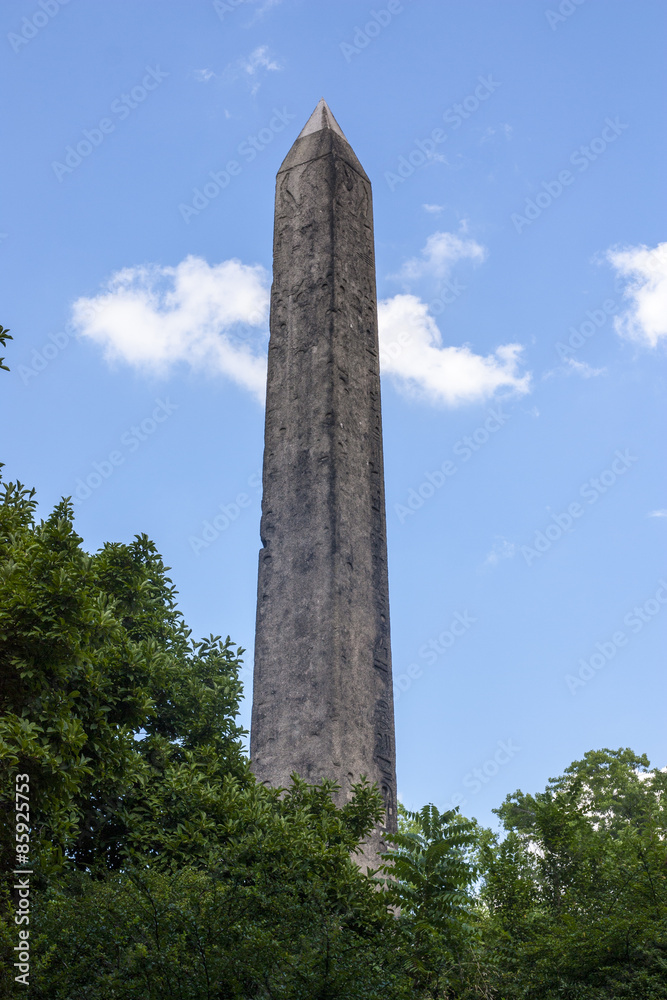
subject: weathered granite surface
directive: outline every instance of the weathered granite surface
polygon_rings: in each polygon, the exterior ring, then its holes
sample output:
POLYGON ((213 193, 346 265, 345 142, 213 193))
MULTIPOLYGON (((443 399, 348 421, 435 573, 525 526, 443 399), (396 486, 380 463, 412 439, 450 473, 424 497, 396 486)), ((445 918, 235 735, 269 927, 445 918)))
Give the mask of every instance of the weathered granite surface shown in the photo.
MULTIPOLYGON (((277 174, 261 530, 251 742, 252 765, 257 778, 273 786, 287 785, 294 770, 311 783, 327 776, 341 784, 340 803, 346 799, 350 783, 364 773, 379 785, 385 798, 387 828, 396 827, 396 787, 379 366, 371 184, 362 167, 324 101, 320 102, 277 174)), ((362 862, 372 863, 382 843, 379 830, 369 841, 362 862)))

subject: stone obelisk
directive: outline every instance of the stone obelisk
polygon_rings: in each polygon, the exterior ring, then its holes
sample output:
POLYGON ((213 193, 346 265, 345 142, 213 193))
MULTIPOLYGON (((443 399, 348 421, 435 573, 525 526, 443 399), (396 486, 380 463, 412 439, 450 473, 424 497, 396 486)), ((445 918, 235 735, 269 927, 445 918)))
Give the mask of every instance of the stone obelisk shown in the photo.
MULTIPOLYGON (((292 771, 311 783, 330 777, 340 785, 339 805, 347 799, 351 783, 364 774, 382 790, 387 829, 396 829, 396 790, 379 363, 371 183, 324 100, 320 101, 279 169, 276 190, 262 508, 251 742, 252 767, 259 780, 274 786, 289 786, 292 771)), ((375 863, 382 836, 378 830, 366 846, 363 861, 375 863)))

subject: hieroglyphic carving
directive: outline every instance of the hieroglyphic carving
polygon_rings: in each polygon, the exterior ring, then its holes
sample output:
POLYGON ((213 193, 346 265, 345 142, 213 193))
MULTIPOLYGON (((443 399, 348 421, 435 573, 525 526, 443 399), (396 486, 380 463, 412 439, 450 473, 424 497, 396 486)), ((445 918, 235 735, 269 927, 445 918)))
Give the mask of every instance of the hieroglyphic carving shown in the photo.
POLYGON ((393 783, 395 766, 395 756, 393 716, 389 702, 382 698, 377 700, 375 708, 374 725, 374 756, 380 772, 393 783))

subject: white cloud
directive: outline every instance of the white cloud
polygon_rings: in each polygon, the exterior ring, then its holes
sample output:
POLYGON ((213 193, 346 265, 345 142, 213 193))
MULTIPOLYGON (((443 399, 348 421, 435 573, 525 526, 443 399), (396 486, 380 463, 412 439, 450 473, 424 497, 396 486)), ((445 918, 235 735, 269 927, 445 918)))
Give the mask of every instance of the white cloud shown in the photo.
POLYGON ((154 264, 124 269, 113 274, 102 292, 90 298, 79 298, 72 307, 73 321, 80 333, 102 347, 108 361, 118 360, 158 375, 165 375, 176 364, 185 363, 196 369, 224 375, 264 401, 266 363, 261 334, 266 334, 269 297, 269 278, 263 267, 245 265, 235 258, 212 266, 201 258, 189 256, 173 268, 154 264))
POLYGON ((211 79, 215 78, 215 74, 212 70, 208 69, 200 69, 194 71, 195 80, 196 79, 200 82, 207 82, 211 79))
POLYGON ((498 538, 494 544, 491 550, 487 555, 485 561, 485 566, 496 566, 501 560, 506 559, 513 558, 516 551, 516 544, 503 538, 498 538))
POLYGON ((443 346, 440 331, 426 304, 415 295, 403 294, 380 302, 378 308, 381 361, 382 371, 392 377, 402 391, 424 398, 432 402, 453 406, 489 398, 500 388, 520 393, 528 393, 530 386, 530 374, 519 374, 522 348, 519 344, 500 345, 492 354, 485 356, 474 354, 468 346, 443 346))
POLYGON ((422 207, 425 211, 431 214, 438 214, 444 210, 444 206, 437 204, 423 204, 422 207))
POLYGON ((667 509, 658 509, 650 512, 647 516, 654 518, 663 518, 667 517, 667 509))
POLYGON ((486 249, 474 240, 465 238, 449 232, 434 232, 427 240, 418 257, 410 258, 404 262, 397 276, 406 283, 426 277, 441 279, 447 278, 458 261, 468 259, 480 264, 486 257, 486 249))
POLYGON ((613 319, 616 332, 624 337, 654 348, 661 338, 667 337, 667 243, 663 242, 651 250, 645 245, 607 250, 606 257, 620 276, 627 281, 623 297, 629 301, 629 307, 613 319))
POLYGON ((277 71, 282 68, 276 61, 271 59, 268 55, 268 46, 264 45, 258 47, 251 52, 247 59, 242 59, 241 64, 246 73, 253 75, 261 68, 271 71, 277 71))
MULTIPOLYGON (((120 361, 157 375, 166 375, 175 365, 186 364, 195 370, 224 375, 263 400, 266 371, 265 348, 269 299, 269 276, 262 266, 248 266, 233 258, 213 266, 192 255, 173 267, 154 264, 124 269, 113 274, 98 295, 77 299, 72 308, 73 320, 81 335, 101 346, 108 361, 120 361)), ((413 294, 399 294, 378 304, 382 372, 393 378, 402 392, 439 404, 454 406, 488 399, 501 389, 522 394, 530 391, 530 374, 520 372, 522 348, 518 343, 503 344, 487 356, 475 354, 469 346, 443 346, 439 329, 425 302, 413 294)), ((429 254, 434 267, 447 267, 446 258, 454 255, 446 249, 429 254)))

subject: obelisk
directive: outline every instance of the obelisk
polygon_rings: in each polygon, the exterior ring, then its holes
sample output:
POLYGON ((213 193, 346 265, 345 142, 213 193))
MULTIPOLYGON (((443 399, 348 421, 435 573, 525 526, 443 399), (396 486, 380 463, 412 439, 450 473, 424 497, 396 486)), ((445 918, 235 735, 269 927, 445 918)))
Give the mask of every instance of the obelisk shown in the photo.
MULTIPOLYGON (((279 169, 276 188, 262 507, 251 739, 251 763, 258 779, 272 786, 288 786, 293 771, 312 784, 328 777, 340 784, 339 805, 347 800, 351 783, 364 774, 383 791, 386 829, 396 829, 396 784, 377 313, 371 183, 324 100, 320 101, 279 169)), ((364 862, 376 863, 382 834, 377 830, 365 847, 364 862)))

